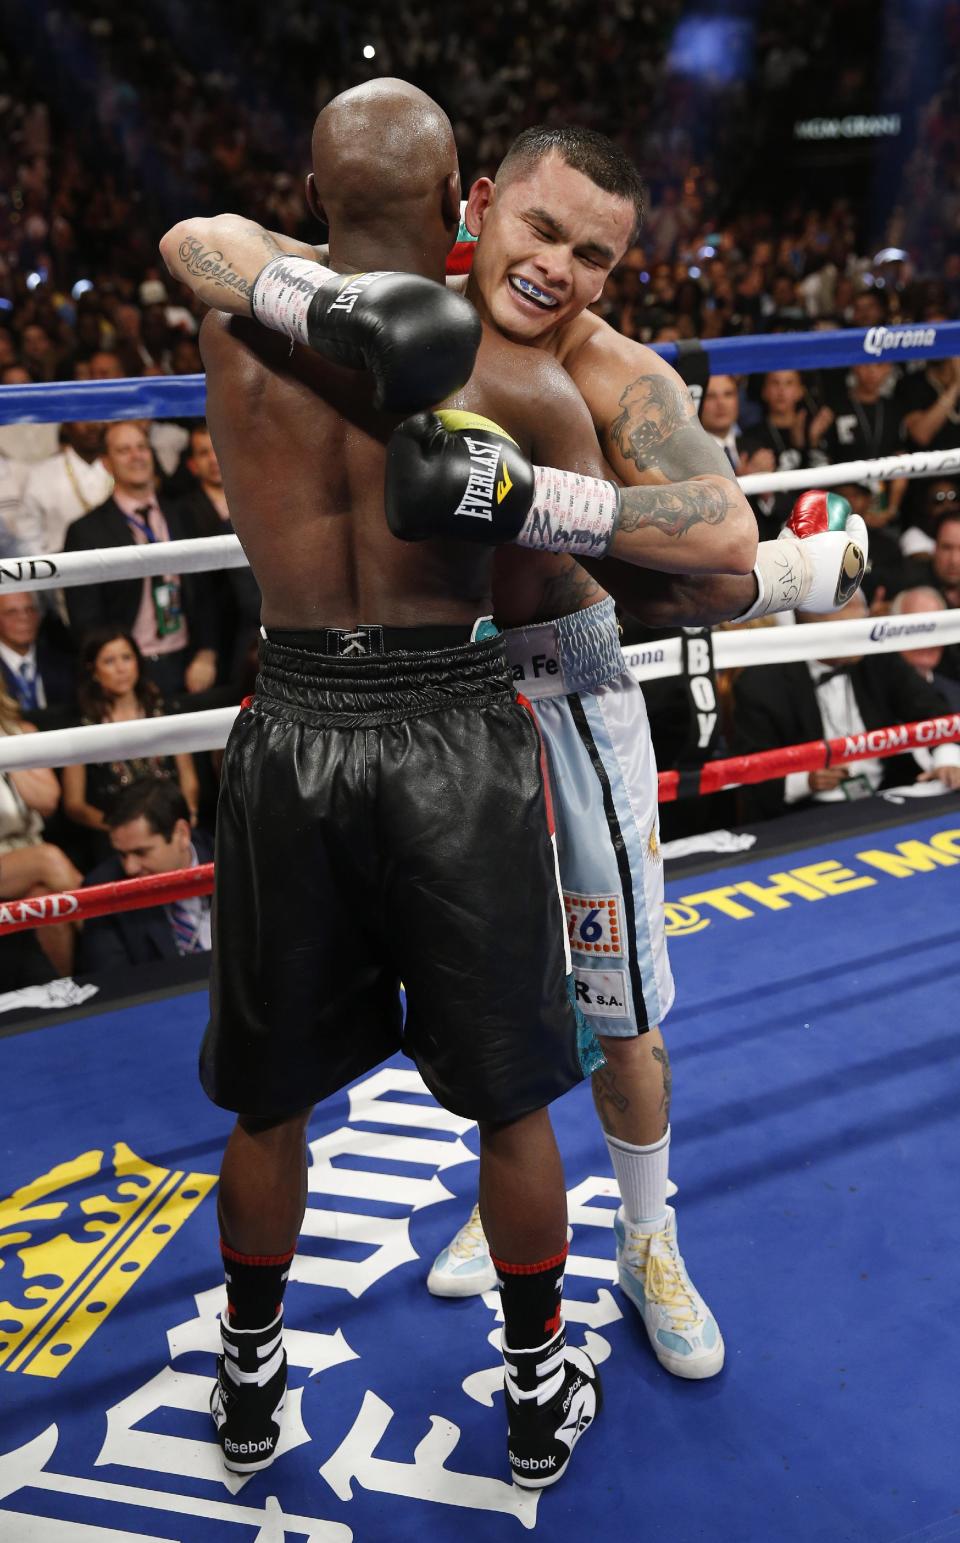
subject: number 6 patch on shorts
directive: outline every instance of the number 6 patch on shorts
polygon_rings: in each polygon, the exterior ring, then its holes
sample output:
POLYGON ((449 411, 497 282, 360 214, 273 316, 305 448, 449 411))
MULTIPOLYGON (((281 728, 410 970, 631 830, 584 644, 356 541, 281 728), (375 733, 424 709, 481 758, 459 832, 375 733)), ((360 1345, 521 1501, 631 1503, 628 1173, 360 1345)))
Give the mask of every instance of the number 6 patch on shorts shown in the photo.
POLYGON ((619 898, 615 896, 587 895, 564 891, 564 900, 571 951, 593 957, 602 956, 620 958, 624 957, 623 942, 624 933, 619 898))

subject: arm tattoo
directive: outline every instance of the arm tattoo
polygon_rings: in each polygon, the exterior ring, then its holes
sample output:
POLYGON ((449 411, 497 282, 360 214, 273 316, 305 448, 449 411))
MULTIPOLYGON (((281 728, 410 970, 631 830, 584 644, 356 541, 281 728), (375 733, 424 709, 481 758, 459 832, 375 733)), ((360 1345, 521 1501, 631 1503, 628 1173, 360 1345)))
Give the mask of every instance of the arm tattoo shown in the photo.
POLYGON ((572 614, 604 598, 604 592, 600 586, 578 563, 571 561, 563 571, 545 582, 537 610, 538 617, 549 619, 572 614))
POLYGON ((694 415, 693 402, 684 386, 658 373, 639 377, 625 389, 620 399, 621 414, 613 423, 609 431, 624 460, 636 462, 638 468, 657 467, 657 449, 694 415))
POLYGON ((651 1048, 654 1059, 661 1063, 663 1082, 663 1093, 661 1103, 664 1121, 664 1134, 666 1134, 669 1124, 670 1109, 672 1094, 672 1071, 668 1053, 665 1047, 655 1047, 651 1048))
POLYGON ((651 527, 673 536, 681 536, 699 523, 715 525, 723 521, 728 511, 728 499, 726 490, 712 481, 694 479, 668 486, 647 485, 622 489, 621 509, 616 528, 617 532, 629 533, 651 527))
MULTIPOLYGON (((207 249, 196 238, 188 237, 179 244, 178 255, 186 270, 194 277, 208 280, 220 287, 240 294, 249 299, 253 288, 225 261, 223 251, 207 249)), ((276 243, 269 238, 275 248, 276 243)))

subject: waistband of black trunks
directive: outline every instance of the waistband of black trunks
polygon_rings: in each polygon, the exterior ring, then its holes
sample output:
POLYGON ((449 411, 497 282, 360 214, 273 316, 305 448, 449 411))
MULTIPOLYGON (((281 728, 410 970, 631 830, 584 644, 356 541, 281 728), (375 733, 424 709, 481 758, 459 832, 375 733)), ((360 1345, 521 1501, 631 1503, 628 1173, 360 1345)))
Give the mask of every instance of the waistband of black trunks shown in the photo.
POLYGON ((502 637, 497 632, 472 642, 472 625, 399 628, 366 623, 353 629, 322 628, 295 632, 273 629, 260 642, 260 665, 254 701, 268 708, 285 707, 293 717, 320 720, 333 726, 351 724, 360 719, 370 724, 430 711, 467 699, 479 703, 513 698, 513 683, 502 637))

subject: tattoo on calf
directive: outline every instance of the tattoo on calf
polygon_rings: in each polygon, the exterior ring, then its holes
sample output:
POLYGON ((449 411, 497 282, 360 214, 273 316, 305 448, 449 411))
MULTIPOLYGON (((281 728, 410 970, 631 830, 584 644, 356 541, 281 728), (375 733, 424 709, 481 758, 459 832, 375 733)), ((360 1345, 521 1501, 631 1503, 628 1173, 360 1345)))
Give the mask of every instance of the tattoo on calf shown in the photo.
POLYGON ((201 242, 191 236, 180 243, 178 254, 187 272, 195 277, 207 279, 219 286, 249 298, 253 288, 227 262, 222 251, 204 248, 201 242))
POLYGON ((617 1086, 616 1076, 610 1065, 605 1065, 592 1073, 592 1089, 596 1107, 601 1114, 605 1105, 609 1104, 621 1115, 629 1108, 629 1099, 617 1086))
POLYGON ((664 1134, 666 1134, 669 1124, 669 1118, 672 1093, 672 1071, 668 1053, 665 1047, 653 1046, 652 1051, 653 1058, 661 1064, 663 1081, 663 1093, 661 1101, 661 1107, 664 1117, 664 1134))
POLYGON ((630 533, 640 529, 652 527, 674 536, 680 537, 698 523, 717 524, 723 521, 728 511, 728 498, 724 488, 706 480, 695 480, 667 487, 649 486, 623 488, 620 514, 616 528, 618 532, 630 533))
POLYGON ((653 453, 694 415, 694 406, 686 387, 659 373, 639 377, 627 387, 620 398, 621 414, 612 424, 609 432, 624 459, 635 461, 639 467, 656 466, 656 457, 653 453))

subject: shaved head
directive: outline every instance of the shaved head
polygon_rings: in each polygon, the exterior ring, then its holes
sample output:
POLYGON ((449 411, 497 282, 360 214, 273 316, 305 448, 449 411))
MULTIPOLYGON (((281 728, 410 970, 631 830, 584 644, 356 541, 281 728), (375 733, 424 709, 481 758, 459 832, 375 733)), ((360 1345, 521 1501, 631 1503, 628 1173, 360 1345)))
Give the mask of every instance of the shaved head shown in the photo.
POLYGON ((429 96, 403 80, 386 77, 350 89, 335 97, 317 116, 312 137, 312 159, 316 196, 332 219, 349 226, 370 229, 390 221, 399 207, 424 203, 450 201, 450 182, 454 178, 459 201, 459 177, 456 147, 452 127, 445 113, 429 96))

